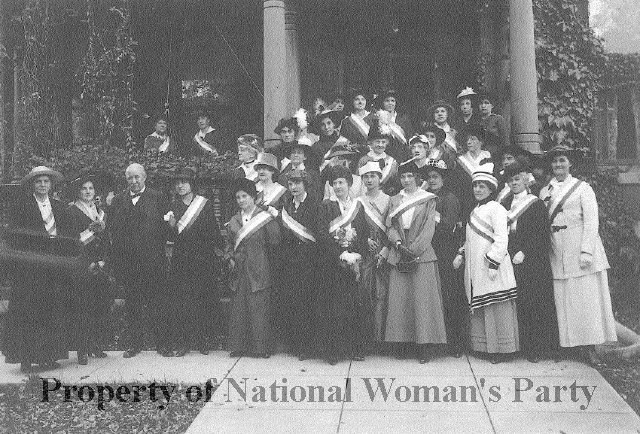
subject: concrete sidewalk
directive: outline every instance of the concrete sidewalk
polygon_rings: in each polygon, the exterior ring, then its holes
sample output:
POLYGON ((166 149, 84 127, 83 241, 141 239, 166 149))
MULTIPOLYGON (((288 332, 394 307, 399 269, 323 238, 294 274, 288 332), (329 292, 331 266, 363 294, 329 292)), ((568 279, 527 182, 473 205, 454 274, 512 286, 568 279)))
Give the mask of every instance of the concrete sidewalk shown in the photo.
MULTIPOLYGON (((188 433, 231 432, 395 432, 566 432, 640 432, 640 419, 595 369, 576 362, 542 362, 534 364, 521 360, 495 365, 473 357, 454 358, 442 357, 420 366, 415 360, 397 360, 387 357, 369 357, 365 362, 342 362, 335 366, 314 360, 301 362, 291 356, 279 355, 267 359, 229 358, 227 352, 215 351, 206 357, 194 352, 183 358, 162 358, 154 352, 145 352, 132 359, 123 359, 120 352, 110 352, 107 359, 91 359, 87 366, 78 366, 74 359, 63 361, 61 369, 44 372, 39 376, 57 378, 64 384, 106 383, 113 385, 133 382, 148 383, 152 382, 193 385, 204 391, 207 380, 220 385, 190 427, 188 433)), ((0 367, 0 383, 21 383, 25 378, 17 366, 2 363, 0 367)))

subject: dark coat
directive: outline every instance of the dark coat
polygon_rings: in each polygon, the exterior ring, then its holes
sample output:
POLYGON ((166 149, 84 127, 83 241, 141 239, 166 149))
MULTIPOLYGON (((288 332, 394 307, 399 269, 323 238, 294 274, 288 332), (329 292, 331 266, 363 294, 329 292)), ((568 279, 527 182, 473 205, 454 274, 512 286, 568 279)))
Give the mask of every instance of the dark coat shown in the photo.
MULTIPOLYGON (((321 200, 324 193, 324 185, 321 181, 321 176, 319 171, 313 168, 309 168, 305 166, 305 171, 307 174, 308 179, 306 191, 317 201, 321 200)), ((278 177, 278 182, 286 188, 288 188, 288 176, 292 169, 291 164, 289 164, 283 170, 278 177)))
POLYGON ((162 193, 146 187, 136 204, 133 204, 128 190, 117 195, 113 200, 107 225, 108 230, 112 238, 112 253, 110 257, 110 261, 120 278, 126 278, 123 274, 136 273, 135 265, 141 262, 145 264, 147 269, 157 269, 162 267, 167 230, 163 217, 168 208, 166 198, 162 193))
MULTIPOLYGON (((232 151, 232 147, 224 141, 225 138, 223 132, 219 129, 215 129, 204 136, 204 141, 208 144, 214 149, 221 155, 228 151, 232 151)), ((204 150, 193 138, 191 142, 192 146, 193 154, 198 155, 206 155, 210 152, 204 150)))
MULTIPOLYGON (((285 197, 284 208, 291 217, 305 227, 318 239, 318 233, 320 229, 320 218, 319 220, 320 208, 319 203, 308 192, 306 200, 301 203, 298 209, 296 210, 293 202, 293 198, 288 192, 285 197)), ((299 263, 314 263, 316 254, 318 247, 318 243, 306 243, 301 241, 289 230, 284 227, 282 235, 282 253, 284 262, 288 264, 299 263)))
MULTIPOLYGON (((88 228, 93 221, 92 219, 85 214, 76 206, 73 204, 66 209, 66 217, 68 220, 69 229, 68 229, 71 236, 78 238, 82 232, 88 228)), ((106 231, 99 233, 95 233, 95 237, 85 248, 85 250, 90 257, 92 261, 97 261, 105 259, 110 246, 110 241, 106 231)), ((105 221, 107 220, 105 215, 105 221)))
MULTIPOLYGON (((559 336, 554 298, 553 281, 549 255, 550 249, 550 233, 547 209, 542 200, 537 200, 518 218, 515 232, 511 231, 509 235, 508 251, 511 258, 519 251, 524 252, 524 260, 522 264, 514 266, 514 273, 518 289, 518 317, 520 333, 520 345, 523 351, 543 351, 557 348, 559 336)), ((514 195, 508 195, 503 204, 504 208, 510 209, 514 195)))

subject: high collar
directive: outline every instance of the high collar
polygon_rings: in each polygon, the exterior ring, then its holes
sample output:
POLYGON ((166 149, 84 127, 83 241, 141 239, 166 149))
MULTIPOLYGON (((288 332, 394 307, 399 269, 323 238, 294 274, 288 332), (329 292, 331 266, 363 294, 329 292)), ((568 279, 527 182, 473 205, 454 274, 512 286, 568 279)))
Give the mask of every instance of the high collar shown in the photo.
POLYGON ((493 200, 492 195, 489 195, 489 196, 479 201, 477 201, 477 205, 480 206, 484 205, 493 200))

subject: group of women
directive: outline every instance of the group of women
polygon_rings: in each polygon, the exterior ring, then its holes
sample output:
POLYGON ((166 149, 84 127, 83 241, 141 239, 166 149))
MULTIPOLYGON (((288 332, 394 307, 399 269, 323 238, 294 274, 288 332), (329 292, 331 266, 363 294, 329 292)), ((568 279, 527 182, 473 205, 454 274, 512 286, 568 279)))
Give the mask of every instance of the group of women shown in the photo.
MULTIPOLYGON (((382 96, 380 111, 368 111, 367 95, 356 90, 346 104, 353 109, 349 117, 336 110, 320 110, 312 116, 302 110, 278 123, 275 130, 282 140, 265 150, 260 137, 249 133, 237 139, 239 167, 229 175, 234 179, 232 192, 238 211, 225 215, 226 251, 223 256, 231 273, 233 294, 228 336, 231 355, 267 358, 282 344, 299 359, 320 358, 334 364, 343 359, 362 360, 374 351, 393 352, 398 358, 414 357, 425 364, 441 347, 457 358, 469 350, 487 354, 497 364, 520 350, 532 363, 543 357, 561 357, 560 348, 578 348, 577 355, 592 361, 594 344, 617 340, 607 279, 608 263, 598 233, 598 208, 592 187, 569 174, 577 154, 565 146, 555 146, 540 160, 515 146, 508 146, 503 119, 491 113, 491 100, 466 89, 459 95, 461 122, 453 128, 448 121, 454 109, 442 101, 431 106, 432 117, 414 130, 408 117, 396 112, 397 96, 391 91, 382 96), (467 100, 478 103, 482 115, 475 118, 467 100), (538 167, 550 166, 552 177, 533 170, 534 163, 538 167)), ((104 214, 95 204, 94 178, 80 177, 74 184, 78 199, 65 211, 52 207, 58 222, 88 244, 100 239, 104 226, 104 214)), ((46 229, 50 206, 47 190, 58 173, 40 167, 22 181, 32 188, 41 213, 26 208, 14 215, 19 219, 42 217, 46 229), (40 185, 47 178, 49 186, 40 185)), ((85 314, 99 321, 106 311, 97 301, 103 292, 105 266, 99 243, 92 244, 91 283, 96 310, 85 314)), ((80 363, 86 363, 86 354, 104 355, 97 339, 77 343, 80 363)), ((194 175, 178 176, 173 186, 177 202, 187 188, 194 191, 194 175)), ((207 137, 213 132, 205 116, 193 142, 206 151, 207 137)), ((159 132, 156 140, 161 148, 172 146, 159 132)), ((187 328, 179 340, 192 338, 187 328)), ((29 318, 12 318, 25 326, 29 318)), ((28 327, 9 327, 29 334, 28 327)), ((187 203, 170 208, 185 211, 187 203)), ((187 317, 190 299, 183 302, 187 317)), ((10 359, 12 348, 2 349, 10 359)), ((168 225, 177 220, 165 216, 168 225)), ((215 220, 210 230, 218 232, 215 220)))

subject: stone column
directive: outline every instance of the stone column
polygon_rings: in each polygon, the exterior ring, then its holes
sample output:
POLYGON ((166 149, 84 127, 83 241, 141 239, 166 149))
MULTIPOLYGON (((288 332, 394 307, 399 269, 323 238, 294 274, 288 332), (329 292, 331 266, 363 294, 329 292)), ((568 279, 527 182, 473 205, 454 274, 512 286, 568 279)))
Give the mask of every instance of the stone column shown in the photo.
POLYGON ((284 117, 287 112, 287 73, 285 17, 285 5, 284 0, 263 0, 264 38, 264 139, 268 140, 276 138, 273 130, 280 118, 284 117))
POLYGON ((7 94, 6 89, 7 77, 9 66, 7 60, 8 54, 5 50, 7 43, 7 36, 9 25, 9 19, 7 19, 9 13, 7 0, 0 0, 0 182, 9 182, 7 170, 9 161, 8 157, 9 151, 7 129, 8 124, 5 111, 6 104, 5 95, 7 94))
POLYGON ((297 15, 296 2, 293 0, 286 0, 285 21, 286 53, 286 67, 287 71, 286 92, 286 106, 287 112, 292 114, 300 107, 301 101, 301 83, 299 53, 299 47, 297 27, 297 15))
POLYGON ((511 79, 510 83, 511 97, 511 118, 512 134, 515 144, 534 153, 541 153, 537 109, 537 77, 535 61, 534 30, 534 21, 532 0, 509 0, 510 40, 510 63, 511 79))

